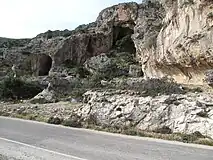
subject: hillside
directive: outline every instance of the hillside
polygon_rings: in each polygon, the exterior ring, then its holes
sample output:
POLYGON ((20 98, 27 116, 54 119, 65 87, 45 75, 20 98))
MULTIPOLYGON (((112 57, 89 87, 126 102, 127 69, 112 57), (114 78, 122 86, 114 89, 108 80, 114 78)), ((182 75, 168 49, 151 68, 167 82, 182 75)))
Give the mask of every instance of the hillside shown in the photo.
MULTIPOLYGON (((2 90, 0 86, 0 97, 4 102, 14 100, 19 103, 24 103, 22 111, 16 110, 8 116, 13 116, 17 114, 21 117, 25 114, 25 118, 29 115, 36 115, 35 120, 42 115, 50 122, 54 124, 54 117, 61 123, 67 120, 71 123, 77 123, 80 127, 97 126, 101 128, 113 127, 121 130, 126 127, 158 133, 165 132, 169 134, 176 133, 192 134, 199 133, 205 137, 213 137, 213 105, 211 89, 213 82, 213 4, 213 0, 165 0, 153 1, 147 0, 140 4, 134 3, 123 3, 109 7, 101 11, 95 22, 89 24, 81 25, 72 31, 67 30, 61 31, 48 31, 30 39, 14 39, 0 38, 0 79, 2 79, 2 90), (43 109, 34 110, 29 106, 35 104, 61 104, 62 100, 78 106, 67 109, 65 104, 59 105, 56 110, 53 106, 43 109), (25 91, 20 85, 25 87, 31 84, 26 96, 25 91), (9 74, 16 74, 16 79, 7 79, 9 74), (38 92, 29 92, 31 87, 38 92), (15 64, 15 72, 10 69, 15 64), (14 83, 20 86, 14 89, 14 83), (19 88, 22 92, 16 92, 19 88), (28 82, 26 86, 22 83, 28 82)), ((5 109, 2 105, 2 114, 6 114, 17 105, 8 105, 5 109)))

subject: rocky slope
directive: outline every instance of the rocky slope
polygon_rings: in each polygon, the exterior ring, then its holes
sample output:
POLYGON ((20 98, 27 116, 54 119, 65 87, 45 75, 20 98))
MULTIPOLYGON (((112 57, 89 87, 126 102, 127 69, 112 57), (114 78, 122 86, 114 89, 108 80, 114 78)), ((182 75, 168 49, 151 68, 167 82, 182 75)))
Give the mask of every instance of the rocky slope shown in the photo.
POLYGON ((89 91, 84 94, 84 103, 77 103, 73 100, 55 103, 43 104, 33 104, 29 103, 15 104, 0 104, 0 115, 24 118, 35 120, 43 121, 54 120, 51 122, 55 124, 54 119, 58 121, 59 125, 63 121, 69 120, 69 125, 73 126, 78 125, 78 127, 85 126, 89 119, 94 124, 92 125, 103 126, 110 128, 114 127, 121 128, 134 128, 135 130, 148 131, 166 134, 176 133, 189 134, 198 132, 205 136, 213 138, 213 96, 203 93, 189 93, 185 95, 181 94, 165 95, 154 97, 149 96, 145 97, 139 95, 135 92, 131 92, 123 90, 112 90, 103 92, 97 91, 89 91))
POLYGON ((156 131, 162 128, 168 128, 173 133, 193 133, 197 131, 203 134, 208 136, 213 137, 213 111, 212 107, 213 105, 212 96, 205 94, 200 94, 196 93, 183 95, 179 95, 175 94, 166 96, 149 97, 143 97, 136 94, 129 93, 125 91, 110 91, 102 92, 94 91, 90 91, 84 94, 84 99, 86 104, 81 107, 75 112, 80 116, 87 118, 92 115, 97 117, 97 122, 103 125, 116 126, 133 126, 139 129, 149 131, 156 131))
MULTIPOLYGON (((205 72, 212 69, 213 29, 212 25, 213 15, 213 0, 147 0, 140 4, 134 3, 122 3, 105 9, 101 11, 96 21, 87 25, 82 25, 71 31, 67 30, 61 31, 48 31, 28 40, 16 40, 0 38, 0 80, 6 76, 10 71, 13 64, 15 64, 18 77, 21 76, 23 81, 28 76, 28 81, 39 83, 43 87, 48 85, 51 89, 47 88, 33 99, 22 104, 24 112, 41 115, 35 111, 42 109, 27 107, 28 103, 53 103, 53 105, 49 104, 45 113, 50 112, 49 116, 58 116, 65 119, 74 113, 79 119, 84 120, 95 116, 98 124, 109 126, 117 125, 121 126, 130 125, 142 130, 154 131, 160 128, 166 128, 171 132, 177 132, 192 133, 198 131, 205 135, 213 137, 212 133, 213 127, 212 96, 205 93, 194 93, 173 82, 167 82, 163 80, 151 80, 148 78, 160 78, 167 76, 181 83, 190 83, 196 85, 204 85, 205 72), (66 110, 62 109, 66 115, 57 110, 54 113, 54 106, 55 102, 60 101, 59 93, 72 98, 66 100, 68 104, 72 101, 81 101, 84 92, 84 103, 79 107, 66 110), (81 97, 80 100, 75 97, 77 95, 81 97)), ((3 114, 9 113, 9 115, 20 111, 15 109, 17 105, 4 104, 0 105, 3 114)), ((209 72, 209 82, 213 82, 213 71, 209 72)), ((0 85, 0 93, 3 92, 0 85)))
POLYGON ((103 53, 108 54, 112 52, 118 53, 123 52, 127 52, 131 54, 135 54, 135 48, 131 36, 133 33, 134 26, 134 22, 137 17, 137 10, 138 4, 134 3, 125 3, 103 10, 95 22, 87 25, 82 25, 78 27, 73 31, 49 31, 45 33, 41 34, 34 38, 28 43, 24 46, 20 47, 14 47, 5 51, 3 61, 8 64, 15 64, 24 71, 32 73, 35 75, 47 75, 46 72, 50 70, 51 65, 51 72, 60 72, 63 65, 69 63, 70 66, 77 65, 82 65, 88 58, 99 55, 103 53))
POLYGON ((46 74, 49 70, 56 71, 65 63, 69 62, 69 64, 76 65, 83 64, 88 58, 99 55, 103 53, 110 53, 115 49, 119 52, 127 51, 136 55, 137 59, 141 64, 144 73, 146 77, 157 77, 170 76, 179 82, 184 83, 203 84, 204 75, 206 71, 212 68, 212 40, 213 2, 209 0, 176 0, 170 1, 166 0, 154 1, 147 0, 141 4, 131 3, 124 3, 110 7, 101 11, 96 21, 87 25, 81 25, 73 31, 49 31, 39 35, 31 40, 26 40, 15 48, 14 45, 7 47, 0 45, 1 53, 5 58, 4 62, 5 66, 16 63, 20 68, 36 75, 41 75, 46 74))

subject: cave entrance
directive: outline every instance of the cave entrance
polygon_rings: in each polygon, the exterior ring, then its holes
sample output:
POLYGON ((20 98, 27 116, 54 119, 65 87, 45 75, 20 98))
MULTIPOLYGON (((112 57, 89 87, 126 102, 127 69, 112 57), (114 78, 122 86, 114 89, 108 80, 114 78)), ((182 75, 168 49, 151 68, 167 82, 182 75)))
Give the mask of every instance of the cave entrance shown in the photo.
POLYGON ((119 51, 124 52, 129 52, 134 54, 136 51, 136 49, 133 41, 131 37, 132 35, 133 33, 134 35, 134 30, 129 27, 115 26, 113 30, 114 31, 113 34, 113 45, 115 49, 116 47, 119 51))
POLYGON ((50 56, 46 55, 41 55, 39 58, 38 74, 38 76, 45 76, 49 75, 49 72, 52 66, 52 58, 50 56))

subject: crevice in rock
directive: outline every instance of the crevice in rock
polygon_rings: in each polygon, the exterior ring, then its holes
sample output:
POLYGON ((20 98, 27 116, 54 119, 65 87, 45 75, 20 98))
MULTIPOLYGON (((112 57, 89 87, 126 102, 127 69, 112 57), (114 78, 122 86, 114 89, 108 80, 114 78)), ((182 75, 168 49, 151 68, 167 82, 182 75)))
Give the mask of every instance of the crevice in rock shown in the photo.
POLYGON ((185 19, 186 27, 186 35, 188 38, 190 26, 190 19, 189 15, 186 15, 185 19))
POLYGON ((89 41, 87 47, 86 51, 87 49, 87 51, 90 55, 91 56, 92 56, 94 52, 94 48, 91 46, 93 46, 92 42, 92 38, 90 36, 89 41))
POLYGON ((121 113, 122 109, 120 107, 116 109, 116 111, 120 111, 121 113))
POLYGON ((38 74, 38 76, 45 76, 49 75, 49 72, 52 66, 52 58, 50 56, 43 54, 45 55, 41 55, 39 59, 38 74))

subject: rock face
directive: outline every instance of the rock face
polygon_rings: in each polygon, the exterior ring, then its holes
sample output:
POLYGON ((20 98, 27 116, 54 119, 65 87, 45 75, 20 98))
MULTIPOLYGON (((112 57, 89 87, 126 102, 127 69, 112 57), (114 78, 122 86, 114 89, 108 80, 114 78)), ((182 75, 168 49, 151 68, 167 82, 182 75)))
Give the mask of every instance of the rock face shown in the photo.
MULTIPOLYGON (((163 20, 163 25, 157 37, 157 46, 155 51, 149 50, 148 52, 142 51, 137 52, 140 56, 146 76, 151 77, 160 77, 168 75, 174 78, 179 82, 184 83, 203 84, 204 74, 206 70, 212 68, 213 47, 212 42, 213 44, 213 31, 213 15, 212 17, 213 9, 213 1, 209 0, 172 0, 174 1, 166 0, 161 0, 162 5, 166 11, 166 15, 163 20)), ((144 47, 141 45, 138 50, 144 47)))
POLYGON ((91 57, 93 58, 87 60, 84 65, 86 69, 92 73, 92 74, 96 74, 101 73, 112 71, 112 68, 115 68, 115 64, 113 64, 112 60, 105 55, 106 54, 102 54, 95 57, 91 57))
POLYGON ((188 133, 192 133, 198 131, 204 135, 209 135, 207 136, 213 137, 213 108, 212 110, 213 103, 212 99, 213 97, 205 94, 200 94, 192 93, 185 95, 170 95, 166 96, 164 95, 153 98, 151 97, 143 97, 135 95, 128 94, 128 92, 122 91, 94 92, 90 91, 84 94, 84 101, 85 103, 82 107, 76 110, 77 114, 85 118, 93 115, 97 116, 98 122, 103 125, 111 125, 109 126, 117 125, 121 126, 130 125, 130 124, 137 128, 144 130, 153 131, 157 130, 159 128, 170 128, 172 132, 188 133))
MULTIPOLYGON (((154 52, 155 53, 157 45, 157 38, 161 29, 163 25, 163 19, 165 16, 165 10, 162 5, 158 2, 145 1, 144 3, 139 5, 137 18, 135 22, 134 33, 132 37, 133 40, 136 48, 137 56, 138 59, 144 67, 147 63, 148 62, 150 57, 155 56, 154 52)), ((143 68, 144 71, 146 71, 146 68, 143 68)))
POLYGON ((135 54, 135 49, 133 41, 131 39, 131 35, 133 34, 134 22, 136 20, 138 4, 134 3, 125 3, 108 8, 102 11, 97 18, 96 22, 90 24, 86 26, 79 26, 70 37, 66 38, 63 42, 58 49, 58 51, 54 53, 53 57, 54 65, 57 66, 63 64, 67 60, 74 64, 83 64, 87 59, 92 57, 97 56, 103 53, 107 53, 114 49, 118 50, 118 52, 126 51, 135 54), (129 46, 125 48, 126 44, 129 46))
MULTIPOLYGON (((213 2, 210 0, 158 0, 145 0, 142 4, 132 3, 122 3, 105 9, 101 11, 96 21, 87 25, 82 25, 71 31, 67 30, 61 31, 50 31, 41 34, 30 40, 16 40, 4 39, 0 40, 0 56, 3 58, 0 60, 4 65, 0 68, 7 68, 12 64, 16 63, 21 69, 38 76, 46 75, 50 72, 57 72, 64 63, 68 63, 71 65, 82 65, 88 59, 94 56, 97 56, 103 53, 110 53, 115 50, 118 52, 128 52, 131 54, 136 54, 137 59, 141 64, 145 77, 158 77, 171 76, 177 81, 183 83, 203 84, 204 74, 208 69, 212 69, 212 41, 213 10, 212 12, 213 2), (45 63, 41 62, 39 57, 46 58, 45 63)), ((1 74, 5 74, 2 70, 1 74)))
POLYGON ((135 54, 135 48, 131 36, 133 33, 134 26, 134 22, 137 17, 137 13, 138 3, 124 3, 106 9, 102 11, 95 22, 87 25, 82 25, 78 27, 72 31, 64 30, 66 31, 49 31, 45 33, 40 34, 23 45, 19 46, 13 46, 13 48, 6 50, 4 54, 6 57, 2 60, 8 64, 16 63, 18 67, 22 70, 27 70, 37 76, 41 76, 48 75, 49 71, 58 72, 59 68, 66 63, 69 63, 69 65, 82 65, 88 59, 94 56, 97 56, 103 53, 108 53, 112 50, 119 52, 128 52, 131 54, 135 54))

